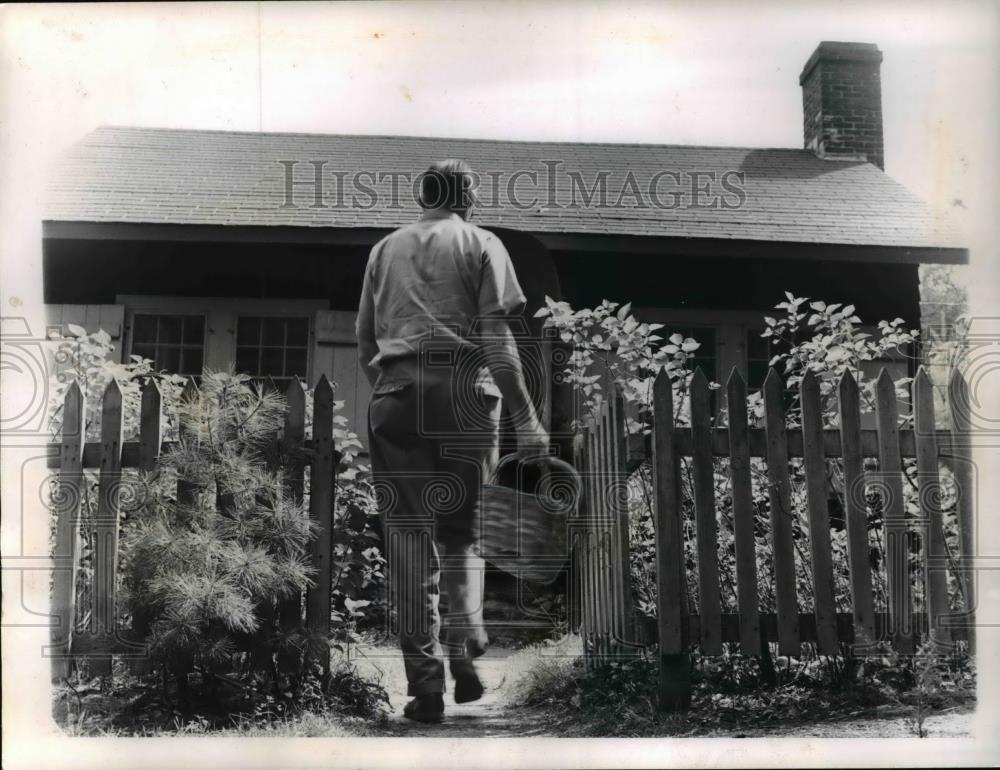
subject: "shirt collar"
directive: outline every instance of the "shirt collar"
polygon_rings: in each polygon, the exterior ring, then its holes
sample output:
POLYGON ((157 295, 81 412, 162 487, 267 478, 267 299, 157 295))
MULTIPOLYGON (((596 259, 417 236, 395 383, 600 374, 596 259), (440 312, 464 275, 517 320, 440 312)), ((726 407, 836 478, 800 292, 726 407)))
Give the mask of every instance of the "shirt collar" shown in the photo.
POLYGON ((445 208, 435 208, 433 209, 424 209, 421 214, 420 219, 423 220, 435 220, 451 218, 452 217, 461 219, 460 215, 445 208))

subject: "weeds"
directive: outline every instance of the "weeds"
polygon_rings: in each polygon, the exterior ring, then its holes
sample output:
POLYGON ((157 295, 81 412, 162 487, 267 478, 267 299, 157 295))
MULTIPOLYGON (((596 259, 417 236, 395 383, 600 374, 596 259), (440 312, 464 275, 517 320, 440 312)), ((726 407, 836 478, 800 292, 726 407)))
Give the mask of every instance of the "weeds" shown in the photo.
POLYGON ((918 650, 912 661, 913 687, 900 696, 900 700, 910 708, 909 719, 912 731, 919 737, 927 737, 925 723, 928 716, 975 696, 975 674, 971 658, 952 649, 938 645, 932 640, 927 640, 918 650))
POLYGON ((769 683, 757 658, 727 650, 724 655, 707 658, 692 654, 692 707, 687 713, 665 714, 658 710, 658 664, 651 655, 613 661, 587 669, 581 659, 543 660, 523 674, 513 687, 514 705, 544 708, 560 721, 561 735, 633 737, 763 733, 796 724, 878 716, 905 716, 916 734, 924 737, 927 716, 947 709, 971 705, 975 698, 975 677, 972 662, 963 649, 944 652, 926 644, 912 658, 886 652, 863 658, 807 654, 800 658, 776 657, 774 683, 769 683))

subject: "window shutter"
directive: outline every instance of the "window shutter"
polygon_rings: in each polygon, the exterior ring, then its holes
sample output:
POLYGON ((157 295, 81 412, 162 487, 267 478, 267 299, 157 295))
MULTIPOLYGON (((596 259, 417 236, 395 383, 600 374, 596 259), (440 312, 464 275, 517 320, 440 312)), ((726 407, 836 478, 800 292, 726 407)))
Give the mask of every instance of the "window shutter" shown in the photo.
POLYGON ((346 402, 340 413, 349 419, 349 429, 354 431, 367 449, 367 420, 368 404, 371 394, 371 388, 359 364, 355 328, 357 312, 352 311, 318 310, 315 319, 315 339, 313 377, 314 383, 323 373, 336 384, 335 400, 346 402))
POLYGON ((112 304, 88 305, 76 304, 46 305, 48 330, 57 330, 64 335, 68 333, 68 325, 72 324, 83 327, 89 334, 103 329, 109 334, 114 345, 114 357, 116 361, 122 362, 123 349, 124 305, 112 304))

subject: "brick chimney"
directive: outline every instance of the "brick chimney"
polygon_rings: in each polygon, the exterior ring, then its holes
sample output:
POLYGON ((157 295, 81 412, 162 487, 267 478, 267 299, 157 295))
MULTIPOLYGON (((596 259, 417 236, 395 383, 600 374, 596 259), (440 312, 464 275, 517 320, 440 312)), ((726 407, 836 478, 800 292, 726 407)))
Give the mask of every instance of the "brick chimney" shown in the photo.
POLYGON ((884 170, 884 158, 880 74, 882 55, 875 44, 825 41, 820 43, 804 67, 800 79, 803 95, 804 127, 804 146, 821 158, 840 159, 865 159, 884 170))

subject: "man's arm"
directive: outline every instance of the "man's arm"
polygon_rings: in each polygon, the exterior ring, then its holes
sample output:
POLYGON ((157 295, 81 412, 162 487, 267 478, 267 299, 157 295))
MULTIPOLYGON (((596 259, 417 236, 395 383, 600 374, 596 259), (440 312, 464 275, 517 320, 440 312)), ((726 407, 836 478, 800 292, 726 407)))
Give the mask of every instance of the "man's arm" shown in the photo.
POLYGON ((542 451, 547 453, 548 435, 538 418, 523 375, 522 365, 517 346, 506 319, 510 316, 519 314, 523 310, 525 298, 517 279, 509 255, 500 240, 489 234, 484 243, 482 274, 478 298, 479 326, 481 343, 488 367, 505 400, 516 430, 519 449, 523 451, 542 451))
POLYGON ((480 320, 481 343, 488 367, 506 402, 516 431, 519 450, 531 453, 548 451, 549 436, 538 417, 524 378, 522 365, 516 343, 506 319, 501 317, 488 317, 480 320))
POLYGON ((356 332, 358 343, 359 362, 369 383, 374 386, 379 374, 379 369, 371 364, 378 352, 378 347, 375 332, 374 303, 372 280, 372 266, 374 255, 374 249, 365 271, 362 292, 356 326, 356 332))

